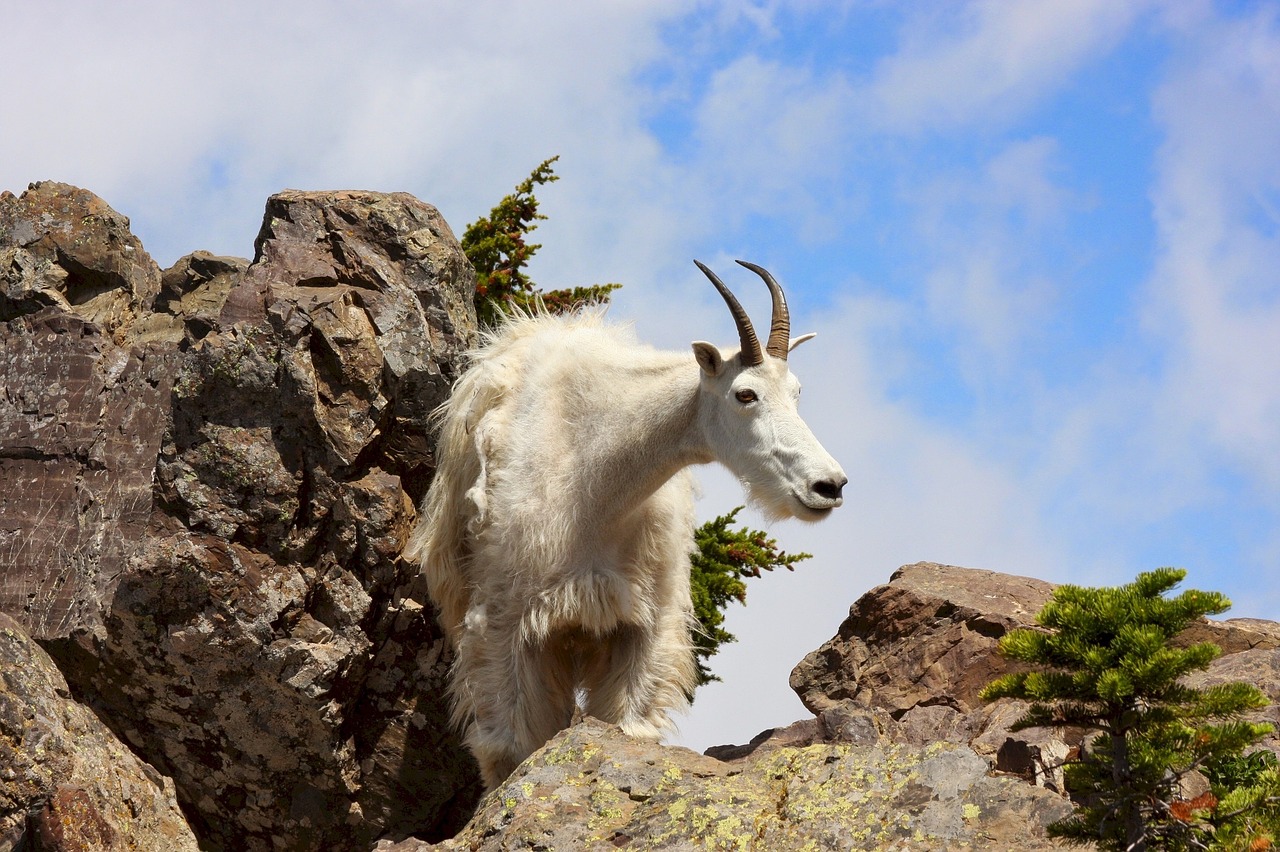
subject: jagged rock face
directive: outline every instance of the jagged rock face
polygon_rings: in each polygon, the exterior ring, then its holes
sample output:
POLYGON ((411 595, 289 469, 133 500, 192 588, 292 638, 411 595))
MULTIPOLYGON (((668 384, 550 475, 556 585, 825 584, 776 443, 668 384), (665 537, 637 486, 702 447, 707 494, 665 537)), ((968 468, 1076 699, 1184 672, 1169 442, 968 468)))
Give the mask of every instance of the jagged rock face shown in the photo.
POLYGON ((149 307, 160 286, 159 269, 129 229, 129 221, 92 193, 66 184, 46 181, 34 184, 19 198, 7 192, 0 195, 0 322, 53 307, 95 323, 110 335, 118 332, 149 307))
POLYGON ((989 775, 987 762, 968 748, 944 742, 918 747, 879 739, 856 744, 818 739, 789 730, 763 742, 736 760, 722 761, 679 748, 664 747, 627 738, 616 727, 588 719, 556 737, 527 760, 510 779, 485 798, 472 823, 456 838, 434 845, 412 840, 378 845, 379 852, 422 852, 426 850, 619 849, 729 850, 852 849, 1058 849, 1035 830, 1071 812, 1066 799, 1013 778, 989 775))
POLYGON ((1012 669, 995 651, 999 638, 1012 629, 1032 626, 1036 614, 1049 599, 1054 585, 1034 579, 919 562, 897 569, 888 584, 871 591, 855 602, 836 636, 805 658, 793 671, 790 683, 808 709, 818 714, 839 701, 849 700, 885 710, 898 719, 914 708, 942 703, 964 713, 982 706, 978 693, 991 679, 1012 669))
POLYGON ((36 848, 46 850, 92 849, 107 852, 166 850, 195 852, 198 844, 176 802, 173 783, 127 749, 87 707, 67 698, 67 685, 52 659, 9 617, 0 612, 0 768, 0 849, 36 848))
MULTIPOLYGON (((1055 585, 1035 579, 930 563, 919 563, 898 568, 888 583, 871 590, 856 601, 834 637, 799 663, 791 674, 791 686, 822 724, 837 730, 849 720, 865 724, 868 717, 894 741, 919 744, 942 741, 967 744, 999 770, 1016 774, 1039 786, 1062 791, 1061 763, 1082 732, 1033 729, 1013 733, 1009 727, 1026 712, 1023 702, 1003 700, 986 705, 978 694, 988 682, 1021 666, 997 654, 998 640, 1010 630, 1035 626, 1035 616, 1050 598, 1055 585)), ((1253 681, 1274 700, 1280 700, 1280 678, 1267 675, 1280 669, 1280 632, 1274 622, 1236 619, 1223 622, 1203 621, 1177 637, 1180 644, 1209 641, 1221 646, 1225 654, 1206 671, 1187 678, 1194 685, 1228 679, 1253 681)), ((1280 720, 1274 705, 1256 715, 1262 721, 1280 720)), ((1280 752, 1280 738, 1265 740, 1264 745, 1280 752)))
POLYGON ((404 194, 284 192, 270 199, 253 262, 196 252, 161 273, 128 231, 128 221, 84 190, 46 183, 0 201, 0 481, 17 485, 0 491, 0 610, 12 614, 55 656, 77 697, 91 704, 137 752, 170 777, 206 849, 355 848, 388 831, 443 836, 455 828, 477 793, 473 765, 448 727, 443 703, 444 643, 415 575, 398 555, 433 467, 428 415, 446 396, 474 333, 471 268, 435 208, 404 194))

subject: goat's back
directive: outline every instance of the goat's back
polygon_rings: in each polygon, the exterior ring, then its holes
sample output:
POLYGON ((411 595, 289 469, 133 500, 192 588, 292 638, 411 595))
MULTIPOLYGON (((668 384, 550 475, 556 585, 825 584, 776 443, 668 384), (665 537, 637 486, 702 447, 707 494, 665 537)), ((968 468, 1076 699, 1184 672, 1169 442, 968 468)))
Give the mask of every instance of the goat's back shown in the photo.
POLYGON ((404 556, 422 566, 431 596, 441 611, 441 622, 454 640, 468 609, 472 580, 469 576, 477 535, 491 520, 491 482, 497 477, 529 492, 526 496, 504 494, 508 506, 539 513, 540 538, 550 547, 569 534, 567 528, 577 522, 566 503, 572 486, 555 470, 555 460, 565 458, 562 446, 575 440, 575 422, 592 415, 589 409, 606 407, 602 401, 606 392, 614 393, 611 366, 665 355, 638 343, 629 327, 604 324, 600 312, 585 312, 563 317, 544 315, 512 318, 486 337, 481 346, 469 354, 469 367, 457 383, 450 398, 436 413, 439 432, 436 447, 437 467, 404 556))

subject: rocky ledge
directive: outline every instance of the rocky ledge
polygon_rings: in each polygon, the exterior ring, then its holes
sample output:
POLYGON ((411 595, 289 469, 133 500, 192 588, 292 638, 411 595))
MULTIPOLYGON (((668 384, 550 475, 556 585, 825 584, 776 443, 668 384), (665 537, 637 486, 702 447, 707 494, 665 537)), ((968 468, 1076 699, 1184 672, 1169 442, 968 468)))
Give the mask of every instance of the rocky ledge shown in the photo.
MULTIPOLYGON (((48 181, 0 198, 0 542, 0 850, 312 850, 525 849, 1053 848, 1042 828, 1068 811, 1058 764, 1073 744, 1052 732, 1008 732, 1022 708, 1012 701, 982 705, 976 692, 1007 667, 994 645, 1010 629, 1028 625, 1053 588, 1037 580, 925 563, 908 566, 855 602, 835 637, 796 666, 791 683, 814 717, 705 754, 632 740, 590 718, 555 737, 491 795, 480 798, 474 765, 449 727, 442 695, 448 651, 414 570, 398 556, 434 467, 428 414, 446 395, 475 333, 472 269, 437 210, 405 194, 285 191, 269 198, 252 260, 193 253, 161 271, 116 211, 88 191, 48 181)), ((1198 629, 1227 651, 1203 679, 1250 679, 1280 698, 1280 627, 1270 622, 1230 621, 1198 629)))

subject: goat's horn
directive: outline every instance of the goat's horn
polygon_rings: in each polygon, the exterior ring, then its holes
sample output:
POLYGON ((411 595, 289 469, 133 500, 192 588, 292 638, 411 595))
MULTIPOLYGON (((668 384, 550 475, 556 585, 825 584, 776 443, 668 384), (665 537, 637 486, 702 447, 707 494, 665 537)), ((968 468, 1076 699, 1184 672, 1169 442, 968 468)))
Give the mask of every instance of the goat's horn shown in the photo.
POLYGON ((790 321, 789 310, 781 287, 767 270, 755 264, 738 259, 737 263, 759 275, 765 282, 771 292, 772 302, 771 328, 768 342, 765 351, 775 357, 786 360, 790 349, 790 321))
POLYGON ((699 261, 695 260, 695 263, 709 279, 719 292, 730 309, 739 333, 741 345, 741 361, 744 366, 755 366, 761 364, 763 360, 760 344, 747 313, 733 294, 711 270, 699 261))

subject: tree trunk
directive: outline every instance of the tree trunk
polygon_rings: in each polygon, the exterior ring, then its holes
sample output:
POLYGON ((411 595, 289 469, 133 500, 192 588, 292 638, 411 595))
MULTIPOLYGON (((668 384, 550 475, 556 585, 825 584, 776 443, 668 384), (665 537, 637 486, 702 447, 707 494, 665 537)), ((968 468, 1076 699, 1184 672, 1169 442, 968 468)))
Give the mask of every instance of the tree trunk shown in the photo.
POLYGON ((1121 802, 1126 852, 1144 852, 1148 849, 1146 820, 1143 813, 1141 799, 1134 794, 1132 772, 1129 757, 1129 746, 1125 731, 1112 733, 1112 769, 1115 788, 1122 796, 1121 802))

